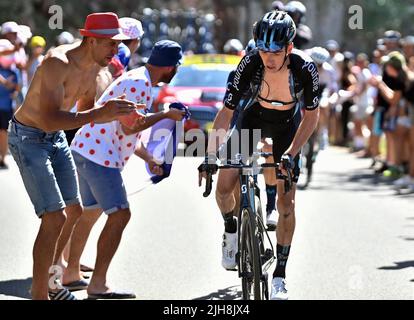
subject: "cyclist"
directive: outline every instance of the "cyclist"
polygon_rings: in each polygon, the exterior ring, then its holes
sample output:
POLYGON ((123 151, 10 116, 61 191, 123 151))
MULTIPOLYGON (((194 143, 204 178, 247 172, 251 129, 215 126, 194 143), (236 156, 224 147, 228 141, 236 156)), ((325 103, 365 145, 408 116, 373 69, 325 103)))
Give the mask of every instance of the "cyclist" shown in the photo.
POLYGON ((322 150, 329 145, 328 129, 330 109, 329 106, 335 106, 331 102, 336 99, 338 90, 337 74, 332 66, 328 62, 330 55, 326 49, 321 47, 314 47, 309 51, 309 55, 318 67, 320 82, 320 90, 319 97, 321 100, 320 104, 321 108, 319 124, 320 148, 322 150))
POLYGON ((297 27, 297 32, 296 36, 294 40, 294 44, 295 48, 302 49, 311 42, 313 37, 311 29, 306 25, 304 23, 305 18, 307 10, 305 5, 299 1, 290 1, 284 6, 284 10, 291 16, 294 22, 297 27))
MULTIPOLYGON (((237 126, 224 148, 220 149, 219 155, 231 160, 233 151, 240 154, 240 149, 231 146, 241 128, 249 131, 249 140, 241 139, 241 150, 248 148, 250 155, 253 151, 254 143, 250 136, 256 129, 260 129, 263 137, 272 137, 274 142, 273 147, 274 158, 282 163, 280 169, 285 175, 287 170, 293 171, 293 189, 285 194, 284 181, 277 180, 279 221, 277 225, 277 266, 273 275, 271 299, 288 299, 285 277, 285 271, 295 227, 295 184, 298 180, 300 170, 298 164, 300 150, 316 128, 319 114, 319 78, 316 66, 308 55, 293 48, 293 42, 296 32, 296 27, 291 17, 284 11, 267 12, 255 25, 253 34, 258 47, 242 58, 232 82, 228 86, 228 91, 224 102, 225 108, 219 111, 214 123, 215 134, 210 136, 206 159, 199 168, 199 184, 206 173, 217 173, 217 146, 224 142, 225 134, 220 134, 228 129, 233 113, 244 93, 250 87, 253 93, 239 117, 237 126), (306 110, 302 120, 300 110, 303 105, 306 110)), ((216 194, 216 200, 225 222, 222 264, 225 269, 232 269, 236 267, 235 255, 238 250, 237 219, 232 216, 237 209, 233 191, 237 186, 238 170, 226 170, 219 173, 216 194)))
MULTIPOLYGON (((266 208, 266 223, 269 231, 275 231, 277 222, 276 219, 277 214, 276 209, 276 198, 277 190, 276 179, 273 168, 264 169, 264 175, 266 186, 267 203, 266 208)), ((237 120, 240 112, 245 107, 245 103, 248 102, 249 98, 252 94, 252 93, 249 87, 244 94, 237 108, 236 108, 232 118, 230 128, 232 128, 237 124, 237 120)), ((256 44, 254 39, 250 39, 245 49, 245 54, 249 53, 256 48, 256 44)), ((262 139, 263 147, 263 152, 272 152, 272 145, 268 141, 268 139, 262 139)), ((236 74, 237 70, 233 70, 235 71, 230 72, 227 83, 231 84, 236 74)), ((273 163, 273 157, 269 157, 266 162, 273 163)), ((235 189, 235 197, 238 197, 238 189, 235 189)), ((229 90, 227 90, 224 99, 226 101, 229 90)))
POLYGON ((243 51, 243 44, 237 39, 228 39, 223 47, 223 51, 225 54, 236 55, 242 55, 243 51))
POLYGON ((283 2, 279 1, 273 1, 271 7, 272 5, 272 9, 275 10, 284 10, 284 6, 283 2))

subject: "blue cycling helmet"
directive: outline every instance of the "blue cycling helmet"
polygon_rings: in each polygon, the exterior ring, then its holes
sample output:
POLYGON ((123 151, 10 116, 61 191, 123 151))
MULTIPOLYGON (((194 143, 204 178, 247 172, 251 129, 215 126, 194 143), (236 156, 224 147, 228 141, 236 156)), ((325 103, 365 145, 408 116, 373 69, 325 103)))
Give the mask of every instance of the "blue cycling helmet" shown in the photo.
POLYGON ((285 55, 283 63, 279 69, 279 71, 284 67, 288 57, 288 47, 293 41, 296 35, 296 26, 292 18, 287 12, 281 11, 272 11, 265 14, 260 21, 255 24, 253 33, 257 48, 262 51, 269 52, 277 52, 283 50, 285 51, 285 55))
POLYGON ((287 47, 292 42, 296 34, 296 26, 292 18, 285 11, 272 11, 265 14, 256 24, 254 30, 254 37, 256 41, 257 47, 259 50, 275 52, 287 47))

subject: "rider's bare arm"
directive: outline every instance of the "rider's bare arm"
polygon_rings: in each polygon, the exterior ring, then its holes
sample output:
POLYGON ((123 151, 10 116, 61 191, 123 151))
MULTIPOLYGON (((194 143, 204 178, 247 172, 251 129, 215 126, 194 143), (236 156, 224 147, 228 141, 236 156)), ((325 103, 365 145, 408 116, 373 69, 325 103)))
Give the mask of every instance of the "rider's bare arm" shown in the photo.
POLYGON ((294 158, 298 154, 301 149, 309 139, 316 128, 318 123, 320 109, 317 108, 312 110, 306 110, 300 125, 294 138, 291 145, 285 153, 291 154, 294 158))
POLYGON ((212 134, 210 134, 208 143, 207 154, 215 154, 222 143, 223 143, 230 125, 234 112, 235 111, 224 106, 218 113, 214 121, 212 134))

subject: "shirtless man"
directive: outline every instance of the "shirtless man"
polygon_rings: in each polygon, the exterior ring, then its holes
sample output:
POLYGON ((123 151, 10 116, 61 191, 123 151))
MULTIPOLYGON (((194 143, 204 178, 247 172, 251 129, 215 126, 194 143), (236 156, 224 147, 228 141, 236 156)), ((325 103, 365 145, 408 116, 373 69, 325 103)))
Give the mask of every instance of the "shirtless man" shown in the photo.
POLYGON ((76 222, 82 213, 75 166, 66 138, 62 130, 75 128, 91 122, 102 123, 108 122, 130 113, 135 109, 135 105, 129 101, 117 99, 109 100, 103 107, 94 106, 95 98, 96 77, 101 67, 106 66, 117 52, 118 45, 124 36, 120 31, 118 17, 112 13, 95 13, 87 17, 84 29, 79 32, 85 37, 79 46, 60 46, 49 52, 35 74, 26 98, 10 123, 8 133, 10 150, 19 168, 24 184, 38 216, 42 220, 33 250, 33 279, 31 293, 33 299, 74 300, 74 296, 57 282, 50 278, 50 268, 59 258, 76 222), (68 112, 77 101, 80 112, 75 113, 68 112))

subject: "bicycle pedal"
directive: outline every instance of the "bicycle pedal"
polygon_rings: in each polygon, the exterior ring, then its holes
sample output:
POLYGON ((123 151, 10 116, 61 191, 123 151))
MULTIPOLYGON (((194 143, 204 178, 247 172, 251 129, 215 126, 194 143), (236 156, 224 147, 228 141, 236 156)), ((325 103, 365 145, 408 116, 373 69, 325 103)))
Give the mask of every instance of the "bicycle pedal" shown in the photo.
POLYGON ((271 232, 276 231, 277 227, 276 225, 267 225, 267 231, 271 232))

